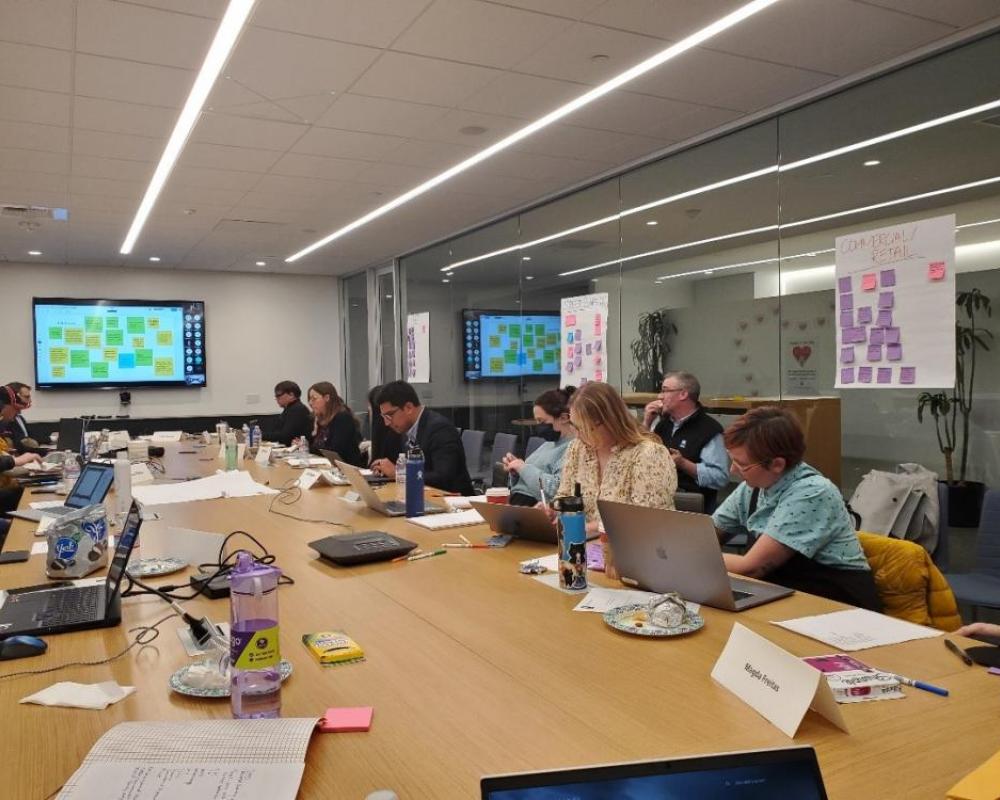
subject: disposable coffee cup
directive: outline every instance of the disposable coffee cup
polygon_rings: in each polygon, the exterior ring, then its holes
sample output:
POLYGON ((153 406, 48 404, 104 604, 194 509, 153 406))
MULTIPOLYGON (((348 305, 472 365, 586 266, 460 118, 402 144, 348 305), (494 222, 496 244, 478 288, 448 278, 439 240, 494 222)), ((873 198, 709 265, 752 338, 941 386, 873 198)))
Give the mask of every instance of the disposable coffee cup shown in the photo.
POLYGON ((510 489, 505 487, 494 487, 486 490, 485 494, 488 503, 501 504, 508 504, 510 496, 510 489))

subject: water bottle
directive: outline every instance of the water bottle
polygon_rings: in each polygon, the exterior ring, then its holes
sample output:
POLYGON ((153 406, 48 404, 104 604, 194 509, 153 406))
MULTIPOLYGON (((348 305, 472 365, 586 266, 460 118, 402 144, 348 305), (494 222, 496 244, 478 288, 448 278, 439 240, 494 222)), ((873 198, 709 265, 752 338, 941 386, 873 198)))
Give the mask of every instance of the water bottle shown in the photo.
POLYGON ((230 471, 238 469, 238 448, 235 433, 230 430, 225 436, 225 470, 230 471))
POLYGON ((406 465, 407 461, 405 452, 401 452, 397 460, 395 467, 396 497, 397 501, 405 504, 406 500, 406 465))
POLYGON ((297 448, 299 457, 308 458, 310 454, 309 449, 309 442, 307 436, 301 436, 298 440, 298 444, 297 448))
POLYGON ((406 456, 405 475, 405 516, 410 517, 422 516, 425 510, 424 501, 424 456, 419 446, 414 445, 406 456))
POLYGON ((280 571, 277 567, 256 563, 250 553, 241 550, 230 576, 231 617, 230 642, 230 676, 232 713, 235 718, 275 718, 280 716, 280 659, 277 588, 280 571))
POLYGON ((560 588, 575 590, 587 589, 586 521, 580 483, 576 483, 574 496, 557 498, 554 504, 559 512, 557 528, 558 538, 559 572, 560 588))
POLYGON ((64 492, 69 493, 72 489, 80 475, 80 469, 76 454, 72 451, 66 450, 63 455, 63 478, 62 485, 64 492))
POLYGON ((250 442, 250 429, 248 424, 244 423, 242 427, 243 442, 249 446, 250 442))
POLYGON ((259 424, 254 424, 251 429, 251 445, 256 447, 260 446, 262 439, 262 433, 259 424))
POLYGON ((115 496, 114 515, 116 519, 123 520, 127 515, 132 503, 131 482, 131 463, 125 453, 119 453, 114 462, 114 484, 115 496))

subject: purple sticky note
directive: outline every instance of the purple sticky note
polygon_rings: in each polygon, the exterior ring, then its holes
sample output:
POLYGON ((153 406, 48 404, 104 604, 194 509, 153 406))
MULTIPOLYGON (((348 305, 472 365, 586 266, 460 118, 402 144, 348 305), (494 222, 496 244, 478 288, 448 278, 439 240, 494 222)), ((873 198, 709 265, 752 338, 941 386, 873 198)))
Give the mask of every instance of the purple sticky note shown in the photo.
POLYGON ((901 384, 911 384, 915 383, 915 367, 902 367, 900 370, 900 375, 899 380, 901 384))
POLYGON ((886 348, 886 356, 888 361, 900 361, 902 358, 902 349, 900 344, 889 344, 886 348))
POLYGON ((892 309, 894 306, 894 293, 890 291, 879 293, 878 306, 879 309, 892 309))
POLYGON ((841 354, 840 358, 841 364, 853 364, 855 360, 855 352, 853 346, 841 347, 841 354))
POLYGON ((872 321, 872 308, 865 306, 867 307, 861 307, 857 309, 857 320, 858 324, 870 324, 872 321))
POLYGON ((877 383, 882 384, 886 384, 891 382, 892 374, 892 367, 880 367, 877 371, 877 383))
POLYGON ((587 355, 591 355, 592 353, 592 345, 591 343, 587 343, 585 349, 585 351, 587 355))
POLYGON ((851 277, 842 277, 838 279, 838 284, 839 292, 842 294, 851 292, 851 277))
POLYGON ((581 329, 576 329, 575 334, 576 339, 577 341, 582 340, 582 333, 581 329))
POLYGON ((878 326, 887 328, 892 326, 893 322, 892 315, 892 311, 888 310, 879 311, 876 319, 876 323, 878 326))
POLYGON ((575 354, 579 355, 583 352, 582 343, 578 342, 574 345, 574 350, 575 354))
POLYGON ((867 360, 870 362, 877 362, 882 360, 882 346, 877 344, 873 345, 869 345, 867 352, 867 360))
POLYGON ((840 328, 847 328, 852 327, 854 323, 853 316, 853 311, 848 310, 840 312, 840 328))
POLYGON ((896 277, 894 269, 887 269, 880 272, 880 283, 881 287, 892 287, 896 285, 896 277))
POLYGON ((890 327, 885 330, 885 344, 900 344, 900 329, 890 327))
POLYGON ((852 329, 853 331, 853 336, 851 341, 854 343, 858 343, 863 344, 866 340, 866 329, 863 327, 856 327, 852 329))
POLYGON ((854 382, 854 377, 855 371, 853 367, 847 367, 841 369, 841 384, 849 384, 854 382))
POLYGON ((872 379, 872 367, 868 366, 858 367, 858 381, 861 383, 871 383, 872 379))
POLYGON ((848 311, 853 310, 854 306, 853 301, 853 295, 848 293, 840 296, 840 307, 841 311, 848 311))
POLYGON ((884 330, 880 328, 873 328, 870 333, 869 338, 869 343, 873 345, 881 345, 884 341, 884 330))

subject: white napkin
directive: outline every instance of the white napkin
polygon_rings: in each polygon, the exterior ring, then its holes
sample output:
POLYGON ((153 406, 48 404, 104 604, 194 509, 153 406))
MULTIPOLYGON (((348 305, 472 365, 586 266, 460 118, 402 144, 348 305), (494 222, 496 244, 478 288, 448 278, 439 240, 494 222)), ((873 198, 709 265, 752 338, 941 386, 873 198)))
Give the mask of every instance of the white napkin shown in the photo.
POLYGON ((72 682, 59 682, 34 694, 21 699, 20 703, 34 703, 47 706, 60 706, 102 710, 135 692, 135 686, 121 686, 113 680, 95 684, 84 684, 72 682))

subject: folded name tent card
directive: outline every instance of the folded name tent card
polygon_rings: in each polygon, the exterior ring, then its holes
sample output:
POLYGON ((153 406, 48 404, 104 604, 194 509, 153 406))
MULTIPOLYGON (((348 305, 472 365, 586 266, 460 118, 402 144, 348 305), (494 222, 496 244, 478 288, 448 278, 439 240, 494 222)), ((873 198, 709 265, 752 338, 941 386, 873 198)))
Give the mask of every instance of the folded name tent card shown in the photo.
POLYGON ((143 525, 142 534, 142 557, 147 558, 176 558, 193 565, 217 562, 225 538, 224 534, 169 526, 159 523, 143 525))
POLYGON ((349 481, 336 475, 332 470, 307 468, 303 472, 299 477, 297 481, 298 487, 304 490, 308 490, 317 485, 324 486, 340 486, 349 485, 349 481))
POLYGON ((712 678, 728 689, 788 736, 794 737, 807 711, 812 709, 847 733, 848 728, 831 690, 821 672, 739 623, 735 623, 730 637, 711 673, 712 678))

